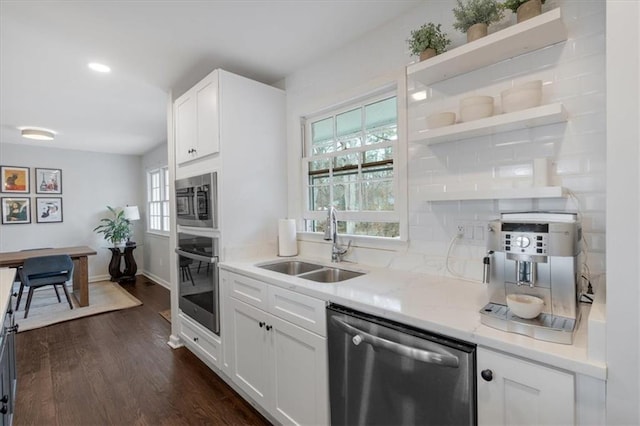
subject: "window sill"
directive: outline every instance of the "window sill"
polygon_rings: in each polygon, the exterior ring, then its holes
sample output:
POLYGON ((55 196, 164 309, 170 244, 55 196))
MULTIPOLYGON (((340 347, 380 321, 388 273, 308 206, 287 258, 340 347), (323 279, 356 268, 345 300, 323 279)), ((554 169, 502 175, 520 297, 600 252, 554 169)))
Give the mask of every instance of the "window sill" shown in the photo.
POLYGON ((156 237, 169 238, 170 234, 168 232, 156 231, 146 231, 146 235, 150 235, 156 237))
MULTIPOLYGON (((338 238, 341 244, 346 245, 348 241, 352 241, 352 247, 357 247, 383 250, 396 251, 406 249, 408 246, 408 242, 397 238, 388 238, 364 236, 359 235, 339 234, 338 238)), ((323 233, 311 232, 298 232, 297 235, 298 240, 310 242, 325 242, 323 233)))

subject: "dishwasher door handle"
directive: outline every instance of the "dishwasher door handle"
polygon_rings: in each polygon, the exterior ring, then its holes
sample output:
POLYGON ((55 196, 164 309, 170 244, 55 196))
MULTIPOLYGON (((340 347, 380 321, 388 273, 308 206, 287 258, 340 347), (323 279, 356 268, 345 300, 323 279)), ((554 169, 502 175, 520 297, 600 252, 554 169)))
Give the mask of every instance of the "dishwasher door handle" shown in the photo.
POLYGON ((412 347, 383 338, 374 336, 351 325, 336 317, 332 317, 332 320, 342 329, 349 334, 359 338, 357 343, 354 340, 354 344, 359 344, 360 342, 364 342, 376 347, 380 347, 389 350, 402 356, 422 362, 435 364, 447 367, 457 368, 459 365, 459 358, 451 354, 440 353, 412 347))

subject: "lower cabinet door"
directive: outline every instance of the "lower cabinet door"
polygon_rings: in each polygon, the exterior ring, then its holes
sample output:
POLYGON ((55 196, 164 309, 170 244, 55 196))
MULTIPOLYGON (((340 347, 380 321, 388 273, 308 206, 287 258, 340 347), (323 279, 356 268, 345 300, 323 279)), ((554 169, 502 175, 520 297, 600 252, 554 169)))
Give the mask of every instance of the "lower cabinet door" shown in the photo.
POLYGON ((264 407, 268 407, 271 401, 270 396, 270 383, 271 367, 269 363, 267 339, 268 335, 266 331, 267 323, 267 313, 234 298, 226 298, 230 306, 230 323, 227 330, 232 334, 231 338, 224 343, 233 345, 231 352, 232 359, 230 363, 232 371, 232 380, 259 404, 264 407))
POLYGON ((284 424, 325 425, 329 423, 327 357, 326 338, 322 337, 274 316, 270 316, 268 323, 274 326, 268 330, 272 344, 273 370, 273 404, 271 412, 277 420, 284 424))
POLYGON ((478 348, 477 359, 478 425, 575 425, 575 388, 574 375, 570 373, 483 348, 478 348))

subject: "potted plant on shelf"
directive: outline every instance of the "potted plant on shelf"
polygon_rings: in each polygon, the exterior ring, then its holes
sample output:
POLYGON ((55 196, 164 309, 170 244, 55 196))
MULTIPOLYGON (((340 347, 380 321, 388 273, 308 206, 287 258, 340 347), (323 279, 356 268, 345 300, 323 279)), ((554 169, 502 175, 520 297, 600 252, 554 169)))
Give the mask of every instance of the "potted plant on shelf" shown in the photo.
POLYGON ((452 10, 456 20, 453 25, 453 27, 467 34, 467 41, 470 42, 487 35, 488 27, 491 23, 500 21, 504 15, 502 6, 495 0, 468 0, 464 3, 459 0, 457 0, 457 7, 452 10))
POLYGON ((430 22, 422 25, 419 29, 411 31, 410 37, 407 41, 412 55, 419 56, 421 61, 428 59, 445 51, 447 46, 452 42, 447 37, 446 33, 441 31, 441 24, 436 25, 430 22))
POLYGON ((546 0, 507 0, 502 4, 502 8, 511 10, 517 17, 517 23, 521 22, 541 14, 541 10, 542 4, 544 4, 546 0))
POLYGON ((130 226, 130 221, 124 217, 124 210, 120 209, 115 209, 109 206, 106 206, 113 216, 109 218, 103 218, 100 220, 102 224, 93 229, 95 232, 104 234, 104 238, 115 246, 117 246, 126 240, 131 231, 130 226))

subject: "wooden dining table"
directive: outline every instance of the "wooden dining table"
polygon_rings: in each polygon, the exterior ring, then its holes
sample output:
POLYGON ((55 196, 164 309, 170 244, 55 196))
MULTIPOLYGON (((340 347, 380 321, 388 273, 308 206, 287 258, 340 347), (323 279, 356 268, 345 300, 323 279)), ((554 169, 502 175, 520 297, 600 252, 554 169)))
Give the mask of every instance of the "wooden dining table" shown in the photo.
POLYGON ((0 267, 16 268, 21 267, 26 259, 43 256, 56 255, 69 255, 74 262, 73 283, 73 295, 80 307, 89 306, 88 277, 88 256, 97 254, 97 252, 88 246, 75 246, 73 247, 49 248, 19 251, 13 252, 0 252, 0 267))

